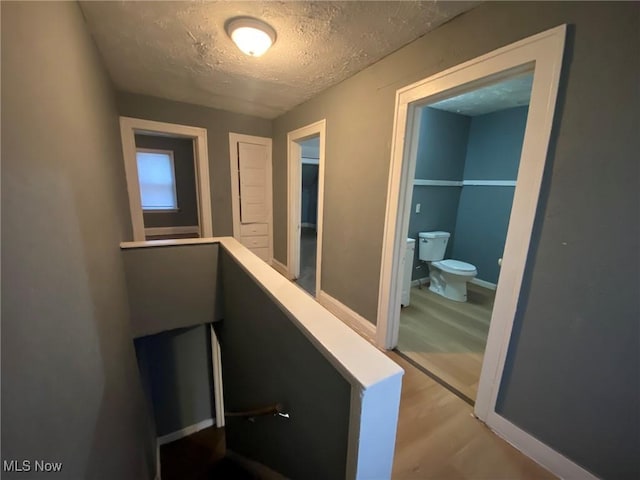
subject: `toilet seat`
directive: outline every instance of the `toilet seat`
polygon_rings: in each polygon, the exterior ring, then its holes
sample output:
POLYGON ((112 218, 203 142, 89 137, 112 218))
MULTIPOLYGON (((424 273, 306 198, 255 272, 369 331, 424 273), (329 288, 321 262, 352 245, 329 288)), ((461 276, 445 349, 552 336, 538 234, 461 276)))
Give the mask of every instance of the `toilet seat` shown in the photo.
POLYGON ((450 259, 438 261, 432 263, 433 266, 440 269, 445 272, 460 275, 464 275, 473 276, 477 274, 477 271, 475 266, 471 264, 461 261, 450 259))

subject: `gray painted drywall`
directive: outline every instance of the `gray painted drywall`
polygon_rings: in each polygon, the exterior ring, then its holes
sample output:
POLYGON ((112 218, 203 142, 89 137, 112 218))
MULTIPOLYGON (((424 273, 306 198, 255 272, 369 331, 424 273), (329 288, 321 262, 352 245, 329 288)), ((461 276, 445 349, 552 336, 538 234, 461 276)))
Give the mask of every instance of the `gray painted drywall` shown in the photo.
POLYGON ((178 212, 143 212, 145 228, 155 227, 190 226, 199 225, 195 170, 193 148, 193 140, 189 139, 149 135, 135 134, 136 148, 143 148, 167 150, 173 151, 176 193, 178 205, 178 212))
POLYGON ((167 330, 214 322, 221 318, 221 298, 218 266, 219 244, 200 244, 165 247, 128 249, 122 251, 126 276, 126 283, 129 296, 131 323, 134 337, 150 335, 167 330))
POLYGON ((528 106, 524 106, 472 117, 469 130, 468 143, 463 176, 464 180, 516 180, 528 112, 528 106))
MULTIPOLYGON (((117 113, 112 88, 94 45, 85 28, 82 14, 75 3, 2 2, 2 203, 2 460, 44 460, 64 463, 60 474, 47 474, 46 478, 149 479, 154 477, 155 440, 147 414, 139 378, 128 317, 128 307, 119 242, 131 235, 117 113)), ((44 478, 40 472, 2 473, 2 479, 44 478)))
POLYGON ((272 129, 272 121, 241 114, 136 94, 120 92, 117 95, 117 104, 120 115, 177 124, 206 128, 207 132, 213 227, 214 236, 233 236, 231 201, 231 187, 229 154, 229 132, 266 137, 271 137, 272 129))
POLYGON ((415 178, 433 180, 461 180, 463 175, 471 117, 425 107, 422 111, 419 133, 419 140, 417 152, 415 178))
POLYGON ((237 412, 263 407, 279 402, 290 415, 290 420, 274 416, 258 417, 254 423, 242 418, 228 418, 225 430, 227 446, 230 450, 265 464, 288 478, 323 479, 345 478, 351 386, 274 301, 225 251, 221 248, 221 266, 225 297, 224 321, 217 325, 221 345, 226 411, 237 412))
POLYGON ((209 325, 202 325, 194 327, 172 330, 136 339, 135 344, 139 367, 154 416, 156 431, 158 436, 166 435, 214 417, 210 343, 209 325))
POLYGON ((274 121, 274 235, 276 260, 286 262, 287 189, 286 160, 286 133, 325 117, 327 123, 322 278, 323 289, 372 322, 376 315, 395 93, 398 88, 516 41, 564 23, 570 24, 565 64, 540 203, 501 398, 501 414, 569 458, 604 478, 634 478, 640 474, 637 394, 639 390, 638 319, 640 315, 638 300, 638 162, 639 140, 638 55, 640 6, 636 3, 588 2, 489 2, 474 8, 298 107, 274 121))
POLYGON ((454 187, 414 186, 413 191, 408 237, 416 240, 413 264, 412 280, 428 277, 428 268, 426 263, 419 260, 419 233, 427 231, 445 231, 451 234, 445 254, 445 258, 451 258, 455 228, 461 189, 460 187, 454 187), (421 213, 416 213, 416 203, 421 205, 421 213))

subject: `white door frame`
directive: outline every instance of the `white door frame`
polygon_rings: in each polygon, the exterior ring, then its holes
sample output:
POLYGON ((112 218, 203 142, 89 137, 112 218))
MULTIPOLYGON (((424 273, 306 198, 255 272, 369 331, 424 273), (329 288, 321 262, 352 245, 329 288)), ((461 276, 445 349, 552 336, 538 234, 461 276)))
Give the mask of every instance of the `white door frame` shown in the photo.
POLYGON ((376 338, 378 347, 389 349, 397 345, 402 280, 399 271, 408 228, 412 194, 412 184, 416 161, 418 117, 419 108, 435 101, 526 71, 534 71, 533 84, 517 180, 501 269, 475 406, 475 414, 491 428, 534 459, 562 477, 593 478, 588 472, 542 443, 501 416, 495 411, 524 272, 548 148, 555 108, 566 34, 566 24, 522 40, 412 84, 397 91, 381 267, 376 338))
POLYGON ((240 214, 238 164, 238 142, 242 142, 260 145, 267 147, 267 194, 269 233, 269 259, 268 263, 272 263, 273 259, 273 213, 272 182, 272 139, 267 137, 254 136, 229 132, 230 163, 231 187, 233 226, 233 237, 240 240, 240 214))
POLYGON ((287 133, 288 196, 289 219, 287 226, 288 249, 287 254, 287 265, 289 277, 296 280, 299 276, 300 267, 301 185, 301 147, 299 143, 310 137, 319 136, 319 155, 317 225, 316 281, 316 297, 318 297, 321 287, 322 230, 323 220, 324 186, 325 145, 326 132, 326 118, 319 121, 287 133))
POLYGON ((138 177, 136 154, 135 134, 143 134, 161 136, 179 137, 192 139, 194 144, 194 157, 196 180, 196 187, 200 233, 202 237, 213 237, 208 152, 207 131, 203 128, 153 121, 129 117, 120 116, 120 127, 124 161, 133 233, 133 241, 145 241, 145 232, 138 177))

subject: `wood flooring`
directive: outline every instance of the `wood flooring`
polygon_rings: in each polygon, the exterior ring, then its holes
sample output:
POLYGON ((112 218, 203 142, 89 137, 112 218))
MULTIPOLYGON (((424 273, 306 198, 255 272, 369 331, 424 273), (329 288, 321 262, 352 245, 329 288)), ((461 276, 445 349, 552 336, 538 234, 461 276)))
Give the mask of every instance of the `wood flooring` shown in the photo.
POLYGON ((406 370, 403 380, 392 480, 425 480, 429 479, 446 480, 482 479, 491 480, 539 480, 557 478, 497 436, 473 416, 473 410, 471 406, 420 371, 394 352, 386 352, 389 357, 406 370))
POLYGON ((476 399, 478 385, 494 300, 495 292, 476 285, 468 284, 468 302, 456 302, 429 291, 427 285, 420 288, 414 286, 411 290, 410 305, 401 310, 399 338, 397 350, 467 397, 472 401, 476 399))

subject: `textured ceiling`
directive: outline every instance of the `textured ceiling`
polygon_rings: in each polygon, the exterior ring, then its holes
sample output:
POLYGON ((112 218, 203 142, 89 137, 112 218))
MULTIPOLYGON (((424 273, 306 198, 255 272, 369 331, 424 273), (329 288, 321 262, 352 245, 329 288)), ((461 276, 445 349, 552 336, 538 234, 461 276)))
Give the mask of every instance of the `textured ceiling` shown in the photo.
POLYGON ((500 82, 490 85, 450 98, 428 105, 429 107, 470 116, 475 116, 515 107, 529 104, 533 79, 533 74, 526 74, 526 75, 510 78, 500 82))
POLYGON ((269 118, 274 118, 355 73, 475 5, 478 2, 424 2, 402 1, 379 2, 359 1, 337 2, 243 2, 158 2, 107 1, 103 2, 80 2, 85 18, 114 82, 119 90, 144 94, 269 118), (277 32, 277 41, 263 57, 255 58, 243 55, 225 34, 224 23, 234 16, 251 16, 267 21, 277 32))

